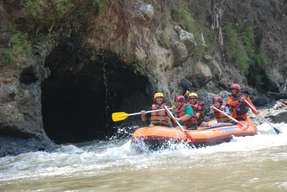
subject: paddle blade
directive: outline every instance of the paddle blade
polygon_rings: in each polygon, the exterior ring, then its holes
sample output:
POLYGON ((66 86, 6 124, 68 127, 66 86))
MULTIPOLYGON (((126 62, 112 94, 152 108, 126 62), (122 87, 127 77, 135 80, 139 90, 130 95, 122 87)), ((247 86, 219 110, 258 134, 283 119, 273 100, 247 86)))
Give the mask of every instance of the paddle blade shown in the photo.
POLYGON ((116 113, 112 113, 112 120, 115 122, 125 120, 129 115, 127 113, 123 112, 114 112, 116 113))

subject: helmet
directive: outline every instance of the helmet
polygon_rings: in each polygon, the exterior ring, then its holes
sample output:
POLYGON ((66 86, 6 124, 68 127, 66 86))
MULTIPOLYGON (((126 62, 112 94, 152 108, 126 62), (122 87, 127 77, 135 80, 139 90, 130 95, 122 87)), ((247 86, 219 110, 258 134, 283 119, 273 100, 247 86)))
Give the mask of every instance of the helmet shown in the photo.
POLYGON ((181 103, 185 102, 185 100, 184 96, 176 96, 175 98, 175 102, 177 102, 181 103))
POLYGON ((159 97, 165 98, 164 97, 164 96, 162 92, 156 92, 154 95, 154 99, 158 98, 159 97))
POLYGON ((220 96, 214 96, 213 99, 213 103, 219 102, 220 103, 224 102, 223 101, 222 97, 220 96))
POLYGON ((190 97, 198 98, 198 94, 194 92, 192 92, 189 94, 189 98, 190 97))
POLYGON ((240 85, 236 83, 233 83, 230 87, 230 89, 234 89, 238 91, 242 90, 241 89, 240 85))

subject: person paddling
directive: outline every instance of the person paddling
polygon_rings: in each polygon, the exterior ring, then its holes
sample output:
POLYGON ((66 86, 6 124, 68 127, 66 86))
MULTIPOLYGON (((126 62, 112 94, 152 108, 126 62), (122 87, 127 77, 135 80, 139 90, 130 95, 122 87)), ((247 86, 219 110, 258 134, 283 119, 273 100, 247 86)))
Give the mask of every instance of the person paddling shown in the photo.
POLYGON ((212 105, 210 110, 211 112, 214 116, 218 124, 219 123, 223 123, 230 122, 230 119, 225 115, 217 110, 216 110, 217 108, 218 109, 224 112, 229 115, 230 114, 230 110, 229 107, 224 104, 223 105, 223 100, 221 96, 214 96, 212 100, 212 105), (216 109, 215 108, 214 110, 214 106, 216 108, 216 109))
POLYGON ((227 99, 226 105, 230 107, 231 111, 231 116, 237 120, 242 121, 246 121, 247 119, 247 114, 249 109, 249 105, 246 102, 246 100, 251 104, 253 105, 249 97, 247 96, 243 96, 241 93, 241 88, 239 84, 235 83, 233 83, 230 88, 231 91, 231 95, 228 96, 227 99))
POLYGON ((176 120, 183 124, 186 129, 197 129, 197 126, 194 122, 192 116, 193 118, 193 110, 190 104, 185 102, 185 100, 184 96, 177 96, 175 99, 175 112, 176 120))
MULTIPOLYGON (((161 111, 153 112, 151 113, 150 122, 151 120, 150 126, 164 126, 171 127, 172 125, 171 119, 170 118, 165 110, 161 111)), ((157 92, 156 94, 155 92, 153 99, 152 110, 164 109, 164 106, 166 106, 165 100, 164 96, 162 92, 157 92)), ((142 121, 146 121, 147 119, 147 117, 145 111, 141 111, 141 117, 142 121)))
POLYGON ((198 99, 198 94, 194 92, 190 92, 192 93, 189 93, 189 102, 192 107, 194 113, 193 118, 193 124, 196 124, 198 126, 203 122, 204 116, 204 103, 198 99))

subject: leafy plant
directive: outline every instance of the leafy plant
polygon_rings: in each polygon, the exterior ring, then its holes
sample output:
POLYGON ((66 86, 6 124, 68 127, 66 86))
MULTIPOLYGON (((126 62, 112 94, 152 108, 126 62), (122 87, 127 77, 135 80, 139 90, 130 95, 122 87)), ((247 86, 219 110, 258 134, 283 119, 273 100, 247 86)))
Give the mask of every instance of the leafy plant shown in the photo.
POLYGON ((69 0, 23 0, 24 9, 26 14, 33 18, 36 23, 43 25, 49 28, 52 28, 55 24, 57 22, 64 17, 66 13, 74 7, 73 1, 69 0))
POLYGON ((172 41, 171 43, 171 38, 167 32, 164 31, 158 35, 158 41, 161 46, 168 49, 169 48, 171 47, 172 41))
POLYGON ((224 27, 225 43, 226 53, 229 59, 236 63, 241 71, 246 74, 248 70, 251 65, 260 64, 265 64, 269 62, 268 58, 260 49, 255 46, 254 33, 253 28, 250 26, 244 27, 240 32, 239 28, 229 23, 224 27))
POLYGON ((9 47, 4 49, 2 52, 1 57, 1 63, 4 64, 18 64, 16 63, 27 56, 32 54, 32 46, 27 34, 25 33, 17 32, 13 32, 10 38, 10 40, 9 47))

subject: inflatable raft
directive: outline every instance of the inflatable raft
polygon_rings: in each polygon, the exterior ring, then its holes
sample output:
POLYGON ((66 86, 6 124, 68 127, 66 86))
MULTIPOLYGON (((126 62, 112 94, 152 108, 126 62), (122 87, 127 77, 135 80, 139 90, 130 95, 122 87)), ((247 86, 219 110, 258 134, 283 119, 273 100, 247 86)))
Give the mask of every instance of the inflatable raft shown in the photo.
POLYGON ((133 133, 132 138, 132 145, 139 149, 157 150, 168 147, 172 143, 177 143, 181 142, 186 143, 194 147, 201 147, 203 146, 219 144, 223 142, 227 142, 231 140, 233 136, 252 136, 257 134, 257 127, 250 122, 243 121, 239 124, 217 124, 211 127, 207 128, 200 128, 197 130, 182 130, 178 128, 171 128, 159 126, 147 127, 143 127, 138 129, 133 133))

